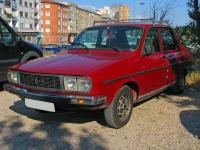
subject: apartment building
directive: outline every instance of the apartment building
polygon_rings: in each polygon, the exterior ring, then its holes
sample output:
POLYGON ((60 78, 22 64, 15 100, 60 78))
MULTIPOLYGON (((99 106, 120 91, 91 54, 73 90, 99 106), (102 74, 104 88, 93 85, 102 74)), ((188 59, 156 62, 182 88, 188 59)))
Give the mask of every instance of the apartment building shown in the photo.
POLYGON ((127 7, 129 6, 121 5, 114 5, 113 8, 113 13, 114 19, 121 20, 126 20, 131 19, 131 8, 127 7))
POLYGON ((41 28, 42 44, 54 44, 58 45, 67 44, 68 42, 68 35, 67 37, 68 29, 68 7, 65 5, 61 3, 57 2, 53 0, 41 0, 41 22, 42 26, 41 28))
POLYGON ((41 36, 40 35, 41 26, 40 19, 40 0, 0 0, 0 14, 17 33, 21 35, 23 39, 32 43, 39 44, 41 36))
POLYGON ((103 17, 113 18, 113 12, 111 8, 107 6, 105 6, 102 8, 97 9, 96 13, 97 11, 97 14, 103 15, 101 16, 103 17))
POLYGON ((68 37, 69 43, 72 42, 73 42, 74 38, 83 30, 88 27, 93 25, 95 19, 96 20, 100 20, 102 18, 101 15, 98 14, 93 12, 90 10, 83 9, 79 7, 77 6, 79 5, 70 2, 66 2, 62 4, 66 4, 68 7, 68 37))

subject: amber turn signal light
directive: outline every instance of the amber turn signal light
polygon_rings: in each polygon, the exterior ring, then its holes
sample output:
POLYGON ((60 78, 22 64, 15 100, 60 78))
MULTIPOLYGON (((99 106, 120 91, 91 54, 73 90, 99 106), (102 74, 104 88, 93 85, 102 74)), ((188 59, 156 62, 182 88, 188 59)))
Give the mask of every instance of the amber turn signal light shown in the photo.
POLYGON ((77 103, 81 104, 85 104, 86 102, 86 100, 84 99, 79 99, 78 98, 77 103))
POLYGON ((8 91, 10 90, 6 87, 4 87, 4 91, 8 91))

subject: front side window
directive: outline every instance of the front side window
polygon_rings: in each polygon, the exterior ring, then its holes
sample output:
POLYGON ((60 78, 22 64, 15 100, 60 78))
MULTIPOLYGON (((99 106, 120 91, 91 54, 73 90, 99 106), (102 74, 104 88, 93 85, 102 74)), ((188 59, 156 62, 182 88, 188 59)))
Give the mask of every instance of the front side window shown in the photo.
POLYGON ((137 49, 139 46, 140 41, 143 33, 143 29, 139 27, 119 26, 113 26, 111 27, 96 27, 90 28, 83 30, 79 36, 74 40, 74 44, 71 45, 70 48, 84 48, 86 47, 92 49, 111 49, 130 50, 137 49))
POLYGON ((0 21, 0 40, 7 44, 12 44, 12 34, 0 21))
POLYGON ((161 28, 162 42, 163 47, 164 51, 175 50, 177 48, 177 44, 174 37, 173 36, 172 31, 168 28, 161 28))
POLYGON ((143 54, 146 54, 145 47, 148 46, 150 47, 152 53, 160 52, 159 35, 158 37, 158 28, 153 28, 149 29, 149 30, 147 34, 143 48, 143 54))

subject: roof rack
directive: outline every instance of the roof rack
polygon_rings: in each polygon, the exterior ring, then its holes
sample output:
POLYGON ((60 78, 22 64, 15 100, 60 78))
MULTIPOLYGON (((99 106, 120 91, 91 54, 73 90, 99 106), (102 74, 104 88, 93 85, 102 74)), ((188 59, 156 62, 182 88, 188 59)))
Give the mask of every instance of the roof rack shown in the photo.
POLYGON ((170 20, 162 21, 155 21, 155 19, 153 18, 146 18, 144 19, 134 19, 120 20, 113 20, 115 19, 111 20, 95 20, 93 24, 93 26, 97 23, 105 24, 112 23, 124 23, 122 22, 126 23, 129 22, 133 22, 140 21, 144 23, 151 22, 155 27, 155 24, 165 24, 169 26, 170 26, 169 21, 170 20))

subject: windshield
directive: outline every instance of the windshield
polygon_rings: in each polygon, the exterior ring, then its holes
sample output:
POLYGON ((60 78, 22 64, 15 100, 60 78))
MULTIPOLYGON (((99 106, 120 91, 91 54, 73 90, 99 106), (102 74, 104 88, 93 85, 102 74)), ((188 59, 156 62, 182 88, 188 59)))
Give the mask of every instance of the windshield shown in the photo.
POLYGON ((128 50, 137 49, 138 47, 142 36, 143 30, 141 27, 120 26, 119 26, 113 26, 109 27, 94 27, 83 30, 80 34, 74 41, 71 45, 70 48, 70 49, 77 48, 90 50, 95 49, 105 49, 122 50, 128 50))

